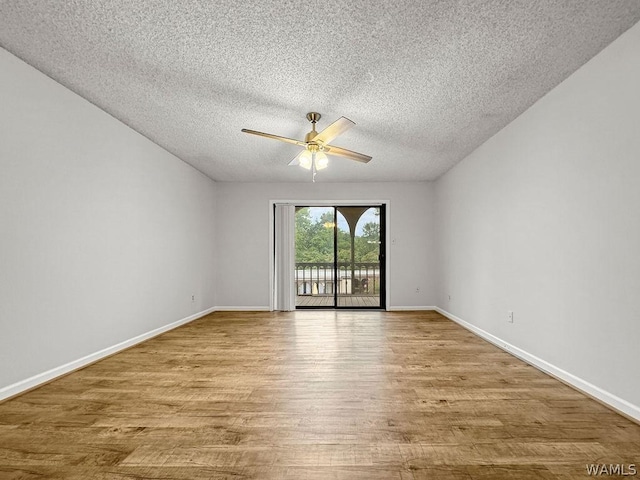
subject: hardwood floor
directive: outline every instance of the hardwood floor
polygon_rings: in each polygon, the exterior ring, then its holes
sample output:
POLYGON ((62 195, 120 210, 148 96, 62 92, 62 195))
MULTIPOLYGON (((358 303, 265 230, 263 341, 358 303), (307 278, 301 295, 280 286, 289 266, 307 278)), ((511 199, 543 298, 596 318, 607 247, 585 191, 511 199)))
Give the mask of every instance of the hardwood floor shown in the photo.
POLYGON ((323 311, 299 311, 288 313, 215 313, 13 399, 0 404, 0 479, 64 478, 69 479, 367 479, 588 479, 586 464, 619 464, 640 466, 640 427, 482 340, 435 312, 323 311))

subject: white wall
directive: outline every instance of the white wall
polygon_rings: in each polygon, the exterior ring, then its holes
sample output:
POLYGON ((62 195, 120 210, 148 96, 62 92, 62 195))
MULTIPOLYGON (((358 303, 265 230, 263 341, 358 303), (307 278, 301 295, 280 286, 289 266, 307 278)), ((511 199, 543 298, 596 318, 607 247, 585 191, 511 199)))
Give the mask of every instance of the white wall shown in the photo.
POLYGON ((208 178, 94 106, 0 48, 0 248, 0 398, 31 384, 20 382, 214 306, 214 248, 215 184, 208 178))
POLYGON ((236 307, 267 308, 270 303, 269 274, 269 200, 347 201, 360 200, 389 200, 387 226, 394 243, 387 246, 390 267, 388 272, 389 308, 434 306, 434 277, 432 237, 432 188, 430 183, 322 183, 319 179, 317 183, 218 183, 216 243, 219 249, 217 291, 218 306, 222 308, 236 307), (418 286, 420 293, 414 292, 418 286))
POLYGON ((632 415, 640 412, 640 220, 640 25, 634 27, 436 182, 436 242, 439 278, 437 289, 437 305, 485 331, 595 387, 609 400, 629 402, 632 415), (514 310, 515 323, 507 324, 507 310, 514 310))

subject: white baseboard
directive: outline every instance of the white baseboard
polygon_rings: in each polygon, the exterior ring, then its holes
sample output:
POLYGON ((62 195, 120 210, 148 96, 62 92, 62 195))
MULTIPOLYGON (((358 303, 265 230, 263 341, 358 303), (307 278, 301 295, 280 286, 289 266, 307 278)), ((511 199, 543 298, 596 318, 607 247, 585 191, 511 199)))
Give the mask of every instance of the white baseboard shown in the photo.
POLYGON ((56 378, 74 371, 149 339, 197 319, 215 311, 215 308, 210 308, 159 328, 155 329, 83 357, 68 363, 7 386, 0 388, 0 401, 18 395, 50 381, 56 378))
POLYGON ((385 310, 390 311, 432 311, 437 309, 437 307, 433 306, 390 306, 385 310))
POLYGON ((270 306, 216 306, 215 309, 217 311, 244 311, 248 312, 255 311, 270 311, 270 306))
POLYGON ((434 307, 436 311, 470 331, 489 342, 540 370, 552 376, 610 407, 620 413, 640 423, 640 407, 631 403, 556 366, 509 343, 438 307, 434 307))

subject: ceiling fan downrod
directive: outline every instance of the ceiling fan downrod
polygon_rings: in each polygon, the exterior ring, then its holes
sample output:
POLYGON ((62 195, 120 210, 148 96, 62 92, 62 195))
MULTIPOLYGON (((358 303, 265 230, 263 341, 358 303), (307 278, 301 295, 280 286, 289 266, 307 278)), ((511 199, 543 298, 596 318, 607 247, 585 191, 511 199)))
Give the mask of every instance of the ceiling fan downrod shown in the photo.
POLYGON ((311 122, 312 126, 312 130, 308 133, 306 134, 305 138, 305 142, 308 143, 312 141, 313 139, 317 134, 315 127, 316 123, 320 120, 321 116, 321 114, 316 112, 311 112, 307 113, 306 118, 311 122))

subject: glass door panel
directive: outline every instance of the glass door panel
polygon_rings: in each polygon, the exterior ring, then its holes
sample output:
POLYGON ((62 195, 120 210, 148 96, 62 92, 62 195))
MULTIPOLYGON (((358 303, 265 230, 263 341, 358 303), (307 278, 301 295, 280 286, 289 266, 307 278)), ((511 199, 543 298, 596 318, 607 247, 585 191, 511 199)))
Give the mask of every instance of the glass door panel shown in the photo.
POLYGON ((378 308, 382 307, 381 296, 381 288, 382 283, 381 274, 381 207, 375 207, 345 206, 336 208, 337 212, 337 247, 338 269, 337 275, 338 281, 337 301, 336 305, 340 307, 359 308, 363 307, 378 308))
POLYGON ((335 256, 334 241, 335 211, 334 207, 296 207, 295 234, 296 270, 295 274, 296 288, 296 307, 334 307, 335 303, 334 264, 335 256))

